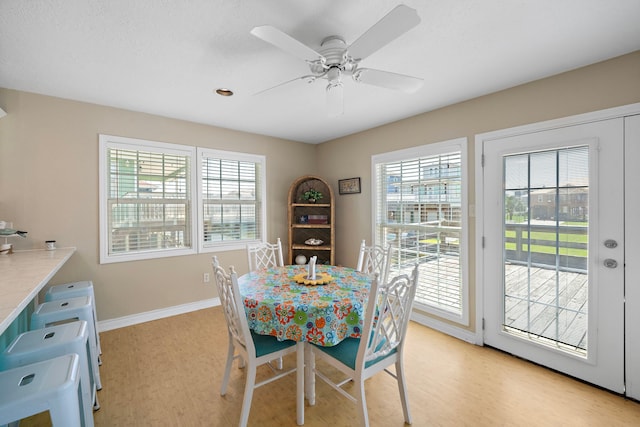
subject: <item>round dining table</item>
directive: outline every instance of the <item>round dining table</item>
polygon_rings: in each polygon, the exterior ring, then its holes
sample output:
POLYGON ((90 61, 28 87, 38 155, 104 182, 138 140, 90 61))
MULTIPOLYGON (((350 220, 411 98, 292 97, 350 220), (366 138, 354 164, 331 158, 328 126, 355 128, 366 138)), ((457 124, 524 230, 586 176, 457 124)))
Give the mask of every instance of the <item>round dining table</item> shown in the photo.
POLYGON ((256 333, 275 336, 280 340, 304 341, 323 346, 334 346, 347 337, 360 338, 365 308, 371 283, 371 276, 346 267, 320 265, 316 267, 317 278, 325 284, 306 284, 299 278, 306 277, 307 266, 288 265, 290 266, 261 269, 246 274, 238 278, 239 286, 250 328, 256 333))
MULTIPOLYGON (((238 278, 239 287, 250 329, 259 334, 275 336, 279 340, 295 340, 299 346, 304 343, 310 343, 322 346, 334 346, 346 338, 360 338, 372 276, 347 267, 320 265, 316 266, 316 281, 304 280, 307 276, 307 266, 289 265, 282 267, 263 268, 243 275, 238 278)), ((305 371, 305 393, 310 405, 315 404, 315 379, 313 375, 314 362, 309 352, 305 351, 306 363, 297 368, 305 371)))

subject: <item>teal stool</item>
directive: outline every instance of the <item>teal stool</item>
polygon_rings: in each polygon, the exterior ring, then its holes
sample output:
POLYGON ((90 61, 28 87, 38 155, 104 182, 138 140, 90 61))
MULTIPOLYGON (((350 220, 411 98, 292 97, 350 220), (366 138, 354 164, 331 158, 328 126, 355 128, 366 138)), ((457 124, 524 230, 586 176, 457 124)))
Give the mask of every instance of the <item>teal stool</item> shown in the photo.
POLYGON ((54 427, 82 427, 80 404, 81 396, 79 381, 79 356, 75 354, 69 354, 60 357, 0 372, 0 424, 7 424, 48 410, 54 427))
MULTIPOLYGON (((102 353, 98 329, 98 324, 96 310, 96 303, 92 281, 79 281, 64 284, 56 285, 49 287, 45 295, 45 302, 63 299, 85 296, 91 296, 93 304, 94 323, 95 337, 98 353, 100 356, 102 353)), ((101 359, 98 363, 101 364, 101 359)))
POLYGON ((82 320, 23 333, 17 337, 0 355, 0 370, 6 370, 33 363, 40 362, 67 354, 77 353, 79 357, 80 388, 82 393, 83 426, 90 427, 94 426, 93 409, 99 409, 95 384, 91 375, 91 367, 88 362, 89 346, 89 335, 86 321, 82 320))
POLYGON ((102 388, 98 363, 97 346, 94 337, 95 335, 92 298, 89 296, 71 298, 41 303, 31 315, 31 319, 30 330, 40 329, 62 323, 67 323, 74 320, 82 320, 86 321, 89 335, 89 361, 97 391, 102 388))

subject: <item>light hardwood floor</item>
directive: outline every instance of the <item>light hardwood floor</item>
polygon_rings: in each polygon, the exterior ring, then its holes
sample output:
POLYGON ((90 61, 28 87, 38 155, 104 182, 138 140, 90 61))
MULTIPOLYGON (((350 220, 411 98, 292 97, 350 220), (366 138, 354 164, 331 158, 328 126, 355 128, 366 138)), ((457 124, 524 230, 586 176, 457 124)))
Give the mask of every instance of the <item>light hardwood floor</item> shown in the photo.
MULTIPOLYGON (((406 366, 410 404, 414 426, 640 426, 640 403, 618 396, 492 349, 475 346, 413 323, 408 332, 406 366)), ((222 398, 219 393, 227 349, 226 327, 220 307, 216 307, 102 333, 103 364, 101 370, 103 388, 99 393, 101 409, 93 415, 97 426, 237 426, 244 388, 244 370, 233 367, 228 394, 222 398)), ((295 426, 295 375, 256 389, 249 419, 250 426, 295 426)), ((382 372, 366 382, 366 390, 371 426, 404 426, 404 420, 395 380, 382 372)), ((353 426, 356 414, 354 405, 318 380, 316 405, 305 409, 305 426, 353 426)), ((47 413, 22 421, 21 426, 49 426, 47 413)), ((285 358, 285 366, 295 365, 295 357, 285 358)), ((263 366, 257 376, 267 376, 269 369, 263 366)))

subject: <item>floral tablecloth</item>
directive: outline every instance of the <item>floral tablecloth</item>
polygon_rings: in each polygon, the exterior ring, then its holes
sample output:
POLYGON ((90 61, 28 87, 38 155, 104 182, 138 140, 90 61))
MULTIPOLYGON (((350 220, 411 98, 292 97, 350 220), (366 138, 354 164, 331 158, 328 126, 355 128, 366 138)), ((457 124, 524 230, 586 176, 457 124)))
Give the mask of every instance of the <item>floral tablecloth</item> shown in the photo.
POLYGON ((306 266, 289 266, 264 269, 242 275, 238 280, 250 328, 259 334, 276 336, 280 340, 306 341, 323 346, 334 346, 347 337, 360 337, 368 294, 372 278, 351 268, 321 265, 317 267, 317 271, 329 274, 333 279, 329 284, 312 286, 297 283, 292 277, 306 271, 306 266))

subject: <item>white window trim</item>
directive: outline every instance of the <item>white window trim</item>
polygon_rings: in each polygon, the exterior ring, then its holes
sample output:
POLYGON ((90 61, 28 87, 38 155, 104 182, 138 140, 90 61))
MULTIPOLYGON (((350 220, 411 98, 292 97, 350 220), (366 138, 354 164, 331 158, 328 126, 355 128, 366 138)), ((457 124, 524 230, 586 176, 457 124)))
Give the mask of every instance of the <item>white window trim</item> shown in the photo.
POLYGON ((197 207, 198 243, 198 251, 201 253, 207 253, 234 250, 242 250, 246 249, 247 245, 259 242, 266 242, 266 224, 267 220, 266 213, 266 157, 261 155, 233 152, 213 149, 197 148, 197 207), (203 204, 202 159, 205 157, 210 157, 250 162, 255 163, 260 165, 259 190, 263 198, 261 203, 260 214, 261 219, 259 227, 260 239, 252 240, 246 240, 234 242, 221 242, 209 245, 205 245, 203 230, 204 230, 203 204))
POLYGON ((467 138, 464 137, 390 152, 373 155, 371 162, 371 186, 372 202, 371 209, 372 225, 371 236, 376 236, 376 225, 377 187, 376 165, 380 163, 386 163, 420 157, 437 155, 453 151, 460 151, 461 155, 461 206, 463 223, 461 228, 460 257, 462 281, 461 286, 461 311, 460 315, 422 304, 415 303, 414 307, 422 311, 464 326, 469 326, 469 293, 468 252, 469 243, 468 236, 469 230, 468 191, 468 167, 467 138))
POLYGON ((191 184, 191 207, 190 211, 191 231, 191 247, 178 249, 166 249, 114 255, 109 255, 109 234, 107 192, 107 148, 118 148, 136 151, 142 149, 152 152, 174 154, 187 156, 191 157, 190 177, 191 183, 196 183, 196 169, 195 165, 196 155, 196 147, 131 138, 100 134, 99 139, 99 184, 100 260, 101 264, 150 259, 196 254, 197 225, 196 208, 193 202, 195 186, 191 184))

